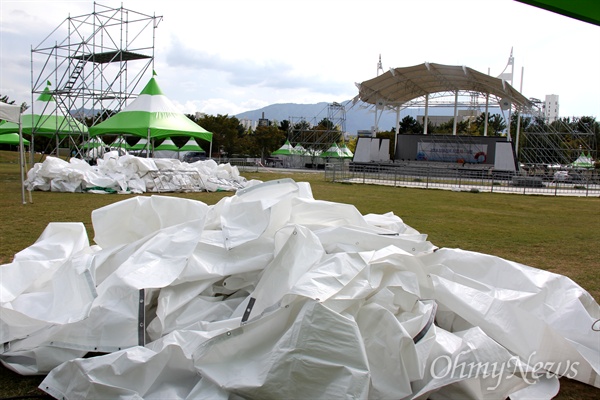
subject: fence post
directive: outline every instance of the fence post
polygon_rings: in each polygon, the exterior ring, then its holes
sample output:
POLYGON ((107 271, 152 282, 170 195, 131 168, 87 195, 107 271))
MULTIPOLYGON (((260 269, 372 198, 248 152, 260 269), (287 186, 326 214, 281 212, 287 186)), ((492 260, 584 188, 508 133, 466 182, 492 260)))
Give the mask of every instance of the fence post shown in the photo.
POLYGON ((428 189, 429 178, 430 172, 430 168, 428 165, 426 172, 427 170, 426 179, 426 189, 428 189))
POLYGON ((492 172, 491 179, 491 189, 490 193, 493 193, 494 187, 494 177, 492 172))
POLYGON ((586 197, 588 197, 589 192, 589 188, 590 180, 588 179, 586 179, 586 197))
POLYGON ((559 182, 555 180, 555 194, 553 195, 557 196, 557 194, 559 182))

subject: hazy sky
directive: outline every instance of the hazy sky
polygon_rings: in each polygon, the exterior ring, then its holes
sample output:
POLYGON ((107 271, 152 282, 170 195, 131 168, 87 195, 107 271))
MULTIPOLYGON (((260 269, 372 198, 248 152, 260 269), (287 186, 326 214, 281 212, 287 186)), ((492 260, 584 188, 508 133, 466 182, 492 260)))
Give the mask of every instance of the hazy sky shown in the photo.
MULTIPOLYGON (((560 95, 560 116, 600 115, 600 27, 510 0, 261 0, 137 0, 107 1, 97 0, 98 4, 164 17, 156 30, 155 68, 158 82, 164 93, 185 113, 233 114, 277 103, 341 102, 353 98, 358 92, 355 84, 375 77, 380 53, 384 70, 429 62, 450 65, 464 65, 496 77, 505 68, 510 52, 514 47, 515 88, 520 89, 522 67, 524 69, 522 94, 541 99, 548 94, 560 95)), ((31 100, 31 48, 37 46, 70 15, 77 16, 93 12, 93 1, 0 0, 0 93, 19 103, 31 100)), ((143 83, 152 77, 149 71, 143 83)), ((59 39, 68 36, 58 32, 59 39)))

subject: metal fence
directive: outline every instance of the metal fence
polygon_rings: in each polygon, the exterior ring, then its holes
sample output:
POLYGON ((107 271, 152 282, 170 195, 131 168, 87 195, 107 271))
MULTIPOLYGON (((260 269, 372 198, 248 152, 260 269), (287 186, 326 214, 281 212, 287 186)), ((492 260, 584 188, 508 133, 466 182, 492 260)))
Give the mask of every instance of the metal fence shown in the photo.
POLYGON ((518 174, 505 171, 495 171, 491 168, 485 169, 470 168, 459 165, 453 167, 447 166, 437 167, 430 164, 426 165, 402 164, 356 164, 332 163, 325 166, 325 180, 335 182, 371 184, 432 189, 443 189, 457 191, 511 193, 536 195, 600 197, 600 176, 597 170, 587 171, 583 174, 579 174, 558 180, 554 179, 552 174, 543 176, 518 174))

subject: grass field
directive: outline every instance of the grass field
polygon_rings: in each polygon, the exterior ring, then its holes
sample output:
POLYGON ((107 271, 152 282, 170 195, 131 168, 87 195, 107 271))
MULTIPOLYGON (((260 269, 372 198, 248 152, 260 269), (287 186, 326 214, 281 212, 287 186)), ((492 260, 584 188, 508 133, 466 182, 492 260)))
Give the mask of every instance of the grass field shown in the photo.
MULTIPOLYGON (((248 179, 271 180, 285 177, 310 182, 315 199, 352 204, 363 214, 393 212, 415 229, 428 235, 428 240, 438 247, 460 248, 490 254, 567 276, 589 291, 596 300, 600 297, 600 198, 581 198, 530 196, 489 193, 473 193, 388 187, 384 186, 342 184, 325 182, 322 173, 288 173, 279 171, 242 173, 248 179)), ((0 205, 2 212, 0 223, 0 264, 9 263, 15 253, 32 244, 38 237, 49 222, 83 222, 92 241, 91 210, 131 197, 129 195, 106 195, 36 192, 32 194, 33 204, 21 204, 20 180, 16 153, 0 152, 0 205)), ((0 398, 37 394, 36 388, 42 377, 21 377, 0 366, 0 398)), ((559 399, 600 399, 600 390, 562 378, 559 399)), ((211 205, 233 193, 220 192, 216 193, 174 193, 169 195, 195 199, 211 205)))

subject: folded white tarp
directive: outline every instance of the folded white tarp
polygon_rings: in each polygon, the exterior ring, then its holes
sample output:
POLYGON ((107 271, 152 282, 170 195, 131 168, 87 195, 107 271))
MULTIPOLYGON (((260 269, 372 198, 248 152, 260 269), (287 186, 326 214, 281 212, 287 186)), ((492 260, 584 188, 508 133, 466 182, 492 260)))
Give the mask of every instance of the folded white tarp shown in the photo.
POLYGON ((314 200, 309 185, 286 179, 250 186, 212 206, 192 200, 159 196, 130 198, 92 212, 95 245, 90 246, 82 223, 51 223, 35 244, 17 254, 11 264, 4 265, 0 292, 1 360, 6 366, 22 374, 48 374, 39 388, 58 398, 232 399, 347 398, 371 399, 436 398, 512 399, 551 398, 558 392, 558 376, 566 376, 600 388, 600 333, 593 329, 600 316, 600 307, 586 291, 566 277, 488 255, 455 249, 438 249, 394 214, 362 215, 351 205, 314 200), (82 359, 87 352, 109 354, 82 359))
POLYGON ((34 190, 64 192, 80 192, 103 193, 111 192, 128 193, 147 193, 190 191, 234 191, 250 185, 236 167, 229 164, 218 164, 213 160, 198 161, 193 163, 182 162, 176 159, 158 159, 137 157, 132 155, 120 155, 115 151, 104 153, 104 157, 97 160, 97 165, 92 166, 82 159, 72 158, 67 162, 59 158, 48 157, 41 163, 37 163, 28 171, 26 183, 28 190, 34 190))

